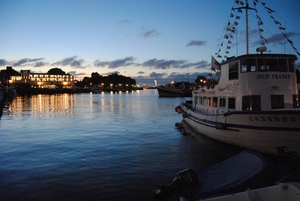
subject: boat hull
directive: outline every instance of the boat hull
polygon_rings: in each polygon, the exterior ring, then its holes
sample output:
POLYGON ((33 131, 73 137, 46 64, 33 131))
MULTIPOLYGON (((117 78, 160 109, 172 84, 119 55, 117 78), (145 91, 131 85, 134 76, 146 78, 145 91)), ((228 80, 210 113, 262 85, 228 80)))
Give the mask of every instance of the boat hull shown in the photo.
POLYGON ((210 138, 226 143, 247 149, 254 150, 263 153, 275 155, 279 153, 278 148, 286 154, 289 153, 296 157, 299 157, 300 151, 300 129, 299 125, 300 121, 300 110, 294 111, 259 112, 237 112, 222 114, 207 115, 196 111, 182 104, 181 108, 183 112, 184 121, 193 128, 196 132, 204 135, 210 138))
POLYGON ((157 87, 158 92, 160 97, 185 97, 186 95, 187 94, 183 91, 178 89, 167 88, 161 87, 157 87))
POLYGON ((254 200, 275 201, 295 200, 299 199, 300 187, 300 182, 292 182, 290 183, 282 183, 272 186, 270 186, 253 190, 247 189, 246 191, 234 194, 225 195, 217 197, 205 199, 201 199, 201 200, 206 201, 243 201, 254 200))

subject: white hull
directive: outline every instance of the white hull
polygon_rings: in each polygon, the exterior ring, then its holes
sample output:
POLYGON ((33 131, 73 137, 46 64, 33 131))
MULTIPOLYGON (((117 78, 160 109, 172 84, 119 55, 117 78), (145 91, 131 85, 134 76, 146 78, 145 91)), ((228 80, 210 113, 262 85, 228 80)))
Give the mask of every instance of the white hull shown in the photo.
MULTIPOLYGON (((238 146, 243 148, 274 155, 278 155, 278 147, 286 147, 279 149, 280 155, 288 155, 295 158, 300 156, 300 97, 298 93, 295 61, 298 59, 296 55, 289 54, 267 53, 267 48, 263 41, 261 47, 256 48, 256 54, 249 53, 248 39, 248 10, 252 9, 246 0, 246 6, 239 5, 239 1, 235 1, 236 5, 231 9, 238 12, 244 9, 246 17, 246 45, 247 49, 246 54, 229 57, 226 55, 222 57, 218 52, 218 58, 223 58, 220 64, 213 56, 211 62, 211 72, 206 76, 199 76, 195 81, 195 88, 193 91, 191 105, 182 104, 180 108, 176 108, 179 112, 184 111, 183 116, 185 121, 196 131, 206 136, 216 140, 238 146)), ((238 23, 229 23, 224 36, 226 44, 231 44, 231 37, 235 31, 235 27, 238 23)), ((256 6, 255 0, 253 5, 256 6)))
POLYGON ((225 115, 224 114, 208 115, 202 114, 186 107, 183 103, 181 106, 184 114, 184 119, 195 131, 208 137, 219 141, 240 147, 268 154, 278 155, 278 147, 286 147, 288 151, 295 155, 300 154, 300 111, 291 113, 289 112, 280 111, 271 113, 270 112, 266 113, 261 112, 259 113, 236 113, 225 115))

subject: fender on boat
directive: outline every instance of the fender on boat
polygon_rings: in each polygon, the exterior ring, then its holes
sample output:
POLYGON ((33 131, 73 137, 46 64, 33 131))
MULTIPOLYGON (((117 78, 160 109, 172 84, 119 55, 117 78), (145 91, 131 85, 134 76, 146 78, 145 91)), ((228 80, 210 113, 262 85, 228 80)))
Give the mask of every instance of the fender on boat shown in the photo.
POLYGON ((182 109, 179 105, 175 107, 175 112, 179 113, 180 115, 182 113, 182 109))

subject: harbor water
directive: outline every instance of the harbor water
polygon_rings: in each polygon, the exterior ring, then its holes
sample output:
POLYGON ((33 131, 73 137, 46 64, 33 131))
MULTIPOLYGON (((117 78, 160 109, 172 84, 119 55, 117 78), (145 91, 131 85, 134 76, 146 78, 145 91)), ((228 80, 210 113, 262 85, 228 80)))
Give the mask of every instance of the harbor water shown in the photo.
MULTIPOLYGON (((182 102, 191 98, 159 98, 157 90, 143 90, 131 92, 109 93, 91 94, 93 93, 17 96, 11 104, 5 107, 0 122, 0 200, 110 200, 115 201, 134 200, 149 201, 153 200, 154 190, 161 185, 170 183, 177 173, 186 168, 199 169, 228 158, 240 152, 240 149, 208 139, 202 136, 194 135, 189 129, 181 130, 176 128, 174 123, 182 121, 182 116, 174 112, 174 108, 182 102)), ((178 200, 176 196, 173 200, 178 200)))

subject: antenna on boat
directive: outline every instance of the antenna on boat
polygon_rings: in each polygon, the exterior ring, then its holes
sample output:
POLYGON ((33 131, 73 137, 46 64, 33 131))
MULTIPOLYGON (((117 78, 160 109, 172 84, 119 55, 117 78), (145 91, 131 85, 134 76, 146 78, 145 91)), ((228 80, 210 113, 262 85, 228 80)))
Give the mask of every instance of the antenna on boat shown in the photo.
POLYGON ((245 9, 246 11, 246 54, 249 54, 249 36, 248 29, 249 31, 248 22, 248 12, 249 8, 250 10, 255 10, 254 8, 250 7, 249 7, 248 0, 246 0, 246 6, 235 8, 232 9, 245 9))

